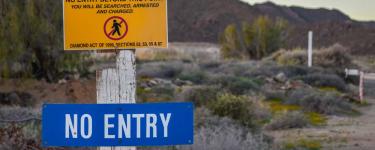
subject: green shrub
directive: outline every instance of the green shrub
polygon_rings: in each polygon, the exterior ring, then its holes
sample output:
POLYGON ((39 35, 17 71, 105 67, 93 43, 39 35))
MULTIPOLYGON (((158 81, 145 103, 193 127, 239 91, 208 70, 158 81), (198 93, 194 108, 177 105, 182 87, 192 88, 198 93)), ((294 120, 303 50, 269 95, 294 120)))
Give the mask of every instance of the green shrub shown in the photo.
POLYGON ((186 68, 187 64, 184 63, 180 61, 167 61, 163 62, 156 62, 144 63, 137 66, 137 75, 141 77, 145 77, 162 78, 174 78, 177 76, 186 68))
POLYGON ((334 87, 338 90, 344 92, 348 91, 348 88, 344 80, 338 76, 334 74, 330 74, 314 73, 315 74, 310 74, 303 76, 296 77, 293 79, 301 80, 310 85, 317 87, 334 87))
POLYGON ((180 74, 177 78, 182 79, 180 80, 185 80, 190 81, 197 84, 201 84, 206 81, 208 77, 207 76, 205 72, 200 70, 196 70, 194 71, 185 71, 180 74))
POLYGON ((148 89, 140 88, 137 89, 137 94, 138 100, 142 101, 143 102, 155 102, 170 101, 174 99, 175 95, 175 88, 172 86, 168 84, 161 84, 163 85, 158 85, 148 89))
POLYGON ((240 76, 245 76, 249 75, 246 73, 256 70, 259 63, 260 62, 254 61, 230 61, 232 62, 227 62, 223 63, 210 71, 215 74, 229 75, 240 76))
POLYGON ((206 87, 208 86, 203 86, 205 87, 201 87, 193 88, 184 93, 184 101, 190 101, 194 102, 195 106, 198 107, 202 106, 206 106, 216 101, 218 94, 222 92, 221 91, 220 88, 212 86, 206 87))
POLYGON ((266 127, 266 129, 273 130, 287 129, 296 128, 301 128, 305 127, 309 125, 309 121, 304 115, 304 113, 297 111, 290 111, 292 112, 287 112, 273 119, 272 120, 266 127))
POLYGON ((211 81, 211 84, 217 84, 221 85, 222 88, 226 89, 232 93, 238 95, 244 94, 249 91, 256 90, 258 89, 260 85, 260 81, 251 79, 249 78, 233 76, 223 75, 222 76, 216 77, 211 81))
POLYGON ((303 89, 296 89, 290 92, 287 99, 284 103, 298 105, 304 108, 303 109, 303 110, 312 112, 316 112, 318 113, 331 115, 332 114, 351 114, 356 112, 352 107, 348 100, 342 97, 336 93, 334 92, 326 92, 318 90, 311 89, 307 89, 301 88, 303 89))
POLYGON ((270 89, 266 87, 262 87, 262 89, 260 90, 262 94, 265 98, 267 100, 275 101, 280 102, 285 99, 286 99, 286 92, 282 90, 278 90, 270 89))
POLYGON ((292 78, 298 76, 303 76, 309 74, 318 72, 319 73, 324 73, 325 71, 320 68, 309 68, 306 66, 297 65, 287 66, 282 66, 271 63, 267 63, 269 64, 259 65, 259 67, 250 71, 246 75, 254 77, 254 76, 265 77, 274 77, 278 75, 280 73, 284 73, 287 78, 292 78))
POLYGON ((253 128, 257 127, 256 121, 256 118, 253 113, 252 107, 253 103, 252 102, 248 100, 248 97, 242 96, 237 96, 229 94, 223 94, 219 95, 216 102, 211 104, 209 108, 213 111, 213 113, 221 117, 227 116, 233 119, 238 121, 242 124, 253 129, 253 128))

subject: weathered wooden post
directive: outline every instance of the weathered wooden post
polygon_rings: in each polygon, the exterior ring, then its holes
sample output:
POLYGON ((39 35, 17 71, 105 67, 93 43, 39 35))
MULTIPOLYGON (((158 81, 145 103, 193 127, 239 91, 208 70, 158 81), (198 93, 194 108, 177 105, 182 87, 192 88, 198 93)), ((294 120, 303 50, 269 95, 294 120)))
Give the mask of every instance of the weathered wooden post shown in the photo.
MULTIPOLYGON (((122 50, 117 54, 116 59, 116 66, 113 68, 110 67, 97 71, 97 104, 109 104, 132 103, 136 103, 136 71, 135 54, 135 50, 122 50)), ((100 147, 99 150, 135 150, 135 147, 100 147)))

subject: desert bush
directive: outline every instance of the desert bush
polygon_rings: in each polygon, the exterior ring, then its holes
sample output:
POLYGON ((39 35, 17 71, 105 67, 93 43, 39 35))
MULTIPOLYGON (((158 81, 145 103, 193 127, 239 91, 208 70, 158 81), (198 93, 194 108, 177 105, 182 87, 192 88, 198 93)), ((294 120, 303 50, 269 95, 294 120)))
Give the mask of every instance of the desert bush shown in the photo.
POLYGON ((138 100, 139 100, 143 102, 155 102, 170 101, 174 99, 175 95, 175 88, 173 85, 169 84, 160 84, 150 88, 145 89, 143 88, 138 88, 137 91, 138 100))
POLYGON ((293 79, 301 80, 310 85, 318 87, 333 87, 340 91, 344 92, 348 90, 348 88, 344 80, 335 74, 330 74, 324 73, 326 74, 318 73, 312 73, 314 74, 309 74, 302 76, 296 77, 293 79))
POLYGON ((215 68, 217 68, 222 65, 223 62, 219 61, 206 61, 208 62, 204 62, 199 64, 201 69, 204 70, 209 70, 215 68))
POLYGON ((211 104, 209 107, 215 115, 217 115, 221 117, 225 117, 226 116, 238 121, 245 126, 249 127, 251 129, 256 129, 258 126, 258 121, 256 115, 255 117, 254 109, 256 109, 254 102, 249 99, 249 97, 243 96, 237 96, 229 94, 222 94, 220 95, 219 95, 216 102, 211 104))
POLYGON ((208 77, 205 71, 198 69, 193 69, 188 71, 186 70, 181 73, 176 77, 182 80, 190 81, 197 84, 201 84, 205 82, 206 81, 208 77))
POLYGON ((312 67, 314 68, 309 68, 305 66, 297 65, 282 66, 272 63, 268 63, 266 64, 260 64, 257 68, 247 72, 246 73, 247 76, 258 77, 274 77, 281 73, 286 74, 284 75, 288 78, 292 78, 297 76, 301 76, 309 74, 316 72, 320 73, 322 72, 326 72, 326 71, 320 68, 312 67))
POLYGON ((306 62, 307 57, 307 53, 304 51, 300 49, 296 49, 291 51, 284 50, 280 50, 276 52, 271 56, 275 58, 273 59, 280 64, 285 65, 305 65, 307 61, 306 62))
POLYGON ((167 78, 173 78, 179 75, 187 66, 188 65, 180 61, 167 61, 165 62, 155 62, 145 63, 138 65, 137 72, 138 76, 143 77, 148 77, 167 78))
POLYGON ((250 132, 245 132, 240 128, 233 126, 228 126, 222 125, 220 126, 215 126, 204 128, 199 128, 196 132, 194 137, 195 143, 191 146, 181 146, 176 148, 179 150, 197 150, 201 149, 218 150, 229 150, 233 149, 240 150, 268 150, 271 148, 271 144, 266 141, 263 136, 264 135, 254 134, 250 132))
POLYGON ((180 146, 176 148, 183 150, 213 149, 218 150, 239 149, 250 150, 254 149, 258 150, 266 149, 270 149, 271 145, 271 141, 267 136, 263 136, 261 132, 255 133, 251 132, 248 128, 243 126, 236 121, 233 120, 226 117, 220 117, 213 115, 207 108, 201 107, 196 109, 195 114, 195 127, 196 129, 194 139, 194 144, 191 146, 180 146))
POLYGON ((265 100, 268 100, 281 101, 285 99, 286 99, 286 92, 283 90, 273 89, 268 86, 264 86, 260 88, 262 89, 260 90, 262 95, 263 95, 265 100))
MULTIPOLYGON (((231 125, 236 125, 240 126, 240 124, 236 121, 226 116, 222 117, 217 116, 219 115, 214 115, 212 111, 206 107, 204 106, 200 106, 202 107, 196 107, 194 114, 194 125, 196 129, 204 127, 208 127, 224 125, 224 126, 231 125)), ((243 127, 245 131, 246 130, 249 131, 248 128, 243 127)))
MULTIPOLYGON (((345 68, 353 67, 357 66, 352 62, 352 59, 348 53, 348 49, 345 47, 339 44, 335 44, 329 47, 317 50, 314 50, 313 55, 313 60, 314 66, 319 66, 325 68, 331 68, 337 70, 341 70, 345 68)), ((276 61, 280 64, 287 65, 306 65, 307 63, 307 52, 300 49, 296 49, 298 50, 293 50, 289 51, 285 50, 281 50, 277 52, 272 55, 272 59, 276 61)))
POLYGON ((352 59, 349 54, 349 49, 345 47, 340 44, 335 44, 327 48, 325 48, 317 52, 317 57, 312 58, 314 59, 313 61, 317 62, 319 66, 330 68, 345 67, 341 69, 343 69, 346 67, 352 67, 355 65, 352 63, 352 59))
POLYGON ((217 87, 213 86, 204 86, 202 87, 196 87, 188 90, 183 93, 183 100, 186 101, 190 101, 194 102, 195 106, 199 107, 200 106, 206 106, 213 102, 215 102, 219 93, 221 93, 221 89, 217 87))
POLYGON ((214 84, 219 85, 223 88, 226 89, 232 93, 238 95, 244 94, 247 92, 256 90, 260 87, 261 81, 244 77, 240 77, 228 75, 221 75, 219 76, 213 77, 213 79, 211 79, 210 84, 214 84))
POLYGON ((289 112, 285 112, 284 114, 280 115, 273 119, 272 120, 266 127, 266 129, 273 130, 287 129, 296 128, 301 128, 305 127, 309 125, 309 121, 304 115, 304 113, 297 111, 293 111, 289 112))
POLYGON ((254 70, 257 69, 258 63, 259 62, 253 61, 232 61, 230 62, 226 62, 219 65, 211 70, 212 73, 219 74, 229 75, 242 76, 246 76, 246 73, 254 70))
POLYGON ((288 97, 285 103, 290 104, 298 105, 304 108, 305 111, 317 112, 318 113, 331 115, 332 114, 350 114, 354 112, 355 112, 348 100, 347 100, 336 93, 334 92, 326 92, 307 88, 303 88, 301 89, 296 89, 292 91, 288 94, 288 97))

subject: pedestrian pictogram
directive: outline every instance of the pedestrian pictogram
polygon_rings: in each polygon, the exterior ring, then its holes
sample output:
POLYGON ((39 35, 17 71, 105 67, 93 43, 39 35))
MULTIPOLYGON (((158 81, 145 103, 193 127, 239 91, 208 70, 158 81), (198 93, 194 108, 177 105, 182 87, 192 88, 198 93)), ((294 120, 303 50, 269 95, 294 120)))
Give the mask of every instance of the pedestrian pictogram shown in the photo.
POLYGON ((128 30, 128 25, 124 18, 117 16, 113 16, 106 20, 106 21, 104 25, 104 32, 107 37, 112 40, 120 40, 124 38, 127 34, 128 30))

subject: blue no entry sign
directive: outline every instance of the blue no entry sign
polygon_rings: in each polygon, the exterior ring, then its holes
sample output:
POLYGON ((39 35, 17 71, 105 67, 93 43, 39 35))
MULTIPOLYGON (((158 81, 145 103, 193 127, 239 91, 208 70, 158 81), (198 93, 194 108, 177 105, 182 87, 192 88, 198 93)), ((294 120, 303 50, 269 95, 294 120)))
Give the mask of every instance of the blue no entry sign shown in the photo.
POLYGON ((42 123, 42 141, 44 146, 149 146, 176 145, 193 144, 193 103, 156 103, 154 104, 90 104, 86 105, 64 104, 47 104, 43 106, 42 123))

